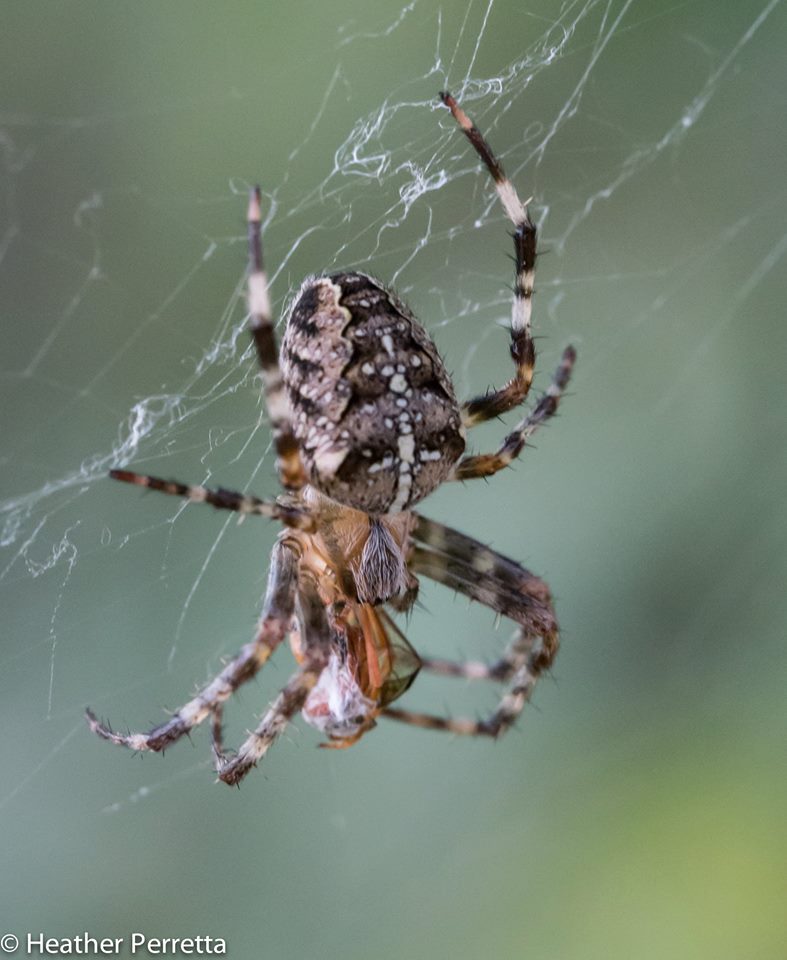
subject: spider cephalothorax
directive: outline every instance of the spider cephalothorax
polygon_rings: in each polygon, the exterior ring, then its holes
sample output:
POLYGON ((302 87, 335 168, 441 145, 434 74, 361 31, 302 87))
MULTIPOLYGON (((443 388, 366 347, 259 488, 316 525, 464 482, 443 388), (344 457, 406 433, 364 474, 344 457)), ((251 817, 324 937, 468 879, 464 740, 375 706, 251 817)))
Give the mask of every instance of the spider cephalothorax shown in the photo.
POLYGON ((440 96, 490 172, 505 212, 513 224, 515 278, 510 351, 516 372, 506 385, 460 405, 434 342, 400 299, 379 281, 356 270, 309 278, 303 284, 288 313, 280 355, 277 351, 262 253, 260 191, 252 191, 248 214, 250 255, 249 300, 251 323, 284 493, 275 501, 167 481, 122 470, 111 471, 114 478, 218 507, 280 520, 284 527, 272 554, 267 593, 257 634, 218 675, 167 721, 146 734, 118 734, 88 711, 89 726, 103 738, 135 749, 161 751, 210 716, 216 769, 223 782, 238 783, 298 711, 336 747, 352 744, 382 716, 460 734, 498 736, 516 720, 557 650, 558 632, 548 586, 528 570, 467 536, 415 513, 411 508, 443 482, 492 476, 519 455, 527 440, 556 410, 575 361, 574 348, 566 347, 549 389, 493 453, 464 456, 466 429, 510 411, 527 399, 536 358, 530 322, 536 251, 536 227, 486 141, 449 93, 440 96), (417 594, 419 574, 451 587, 518 623, 518 631, 495 663, 460 663, 419 657, 386 610, 410 610, 417 594), (493 714, 481 721, 453 719, 391 707, 421 670, 509 684, 493 714), (221 735, 222 706, 238 687, 254 676, 287 636, 299 666, 253 732, 234 755, 224 752, 221 735))

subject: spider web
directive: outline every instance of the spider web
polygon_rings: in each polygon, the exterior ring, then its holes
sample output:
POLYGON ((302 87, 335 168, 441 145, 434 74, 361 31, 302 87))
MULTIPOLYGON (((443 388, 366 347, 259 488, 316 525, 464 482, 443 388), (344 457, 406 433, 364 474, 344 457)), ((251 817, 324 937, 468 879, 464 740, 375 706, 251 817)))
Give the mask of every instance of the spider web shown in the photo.
MULTIPOLYGON (((592 408, 610 423, 647 402, 668 419, 680 420, 702 358, 736 333, 752 302, 774 283, 787 251, 785 192, 769 175, 767 154, 761 180, 741 180, 745 150, 747 96, 776 118, 784 105, 754 64, 767 62, 785 15, 780 1, 724 5, 590 0, 511 5, 493 1, 446 4, 415 0, 394 12, 346 13, 321 40, 319 67, 286 61, 172 91, 139 107, 112 92, 70 109, 52 88, 0 104, 0 276, 5 320, 0 582, 5 625, 1 657, 4 713, 18 734, 5 740, 5 766, 17 775, 0 788, 0 806, 16 803, 63 758, 93 757, 81 720, 86 701, 113 719, 144 728, 163 702, 175 707, 247 638, 252 628, 274 530, 120 488, 105 479, 114 466, 269 495, 274 492, 269 437, 245 325, 243 212, 249 181, 258 175, 264 189, 266 258, 277 312, 308 272, 353 265, 394 283, 436 337, 463 396, 510 375, 504 327, 510 303, 507 224, 477 159, 434 97, 447 86, 487 135, 541 226, 536 318, 540 389, 567 341, 579 344, 583 396, 615 394, 592 408), (721 149, 730 152, 729 173, 702 196, 698 168, 721 149), (642 352, 680 335, 667 369, 643 364, 642 352), (191 163, 204 138, 214 143, 198 170, 191 163)), ((549 574, 577 532, 555 522, 577 466, 566 416, 541 445, 555 456, 524 467, 530 502, 551 504, 509 527, 505 510, 519 509, 520 474, 489 488, 438 491, 426 512, 487 539, 549 574)), ((433 596, 425 624, 413 623, 410 635, 446 654, 470 653, 470 636, 440 648, 443 617, 464 617, 464 608, 433 596)), ((203 770, 202 756, 170 771, 143 774, 147 785, 108 804, 115 810, 203 770)), ((502 432, 499 423, 482 430, 477 445, 488 449, 502 432)), ((257 694, 245 696, 237 712, 254 714, 257 694)), ((287 674, 272 666, 274 687, 287 674)))

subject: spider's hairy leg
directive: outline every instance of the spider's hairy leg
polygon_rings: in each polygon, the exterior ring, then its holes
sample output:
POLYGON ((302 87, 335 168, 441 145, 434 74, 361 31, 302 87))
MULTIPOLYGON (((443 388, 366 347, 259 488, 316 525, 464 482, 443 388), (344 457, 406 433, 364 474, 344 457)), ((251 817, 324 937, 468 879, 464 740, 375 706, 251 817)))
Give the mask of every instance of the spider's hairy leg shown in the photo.
POLYGON ((503 682, 509 678, 516 664, 514 652, 515 644, 512 643, 496 661, 489 663, 478 661, 454 661, 441 658, 426 657, 416 653, 390 615, 383 609, 378 612, 387 628, 399 638, 399 642, 411 656, 413 664, 413 677, 422 670, 442 676, 472 680, 484 680, 503 682))
POLYGON ((282 733, 294 715, 300 711, 324 666, 322 662, 318 667, 306 664, 293 674, 271 705, 256 729, 250 734, 241 746, 237 754, 228 756, 215 751, 216 771, 220 780, 229 785, 237 785, 264 756, 277 737, 282 733))
POLYGON ((214 767, 218 768, 219 765, 225 761, 225 753, 223 743, 223 704, 217 704, 212 711, 211 724, 211 739, 212 751, 214 759, 214 767))
MULTIPOLYGON (((532 693, 542 667, 531 662, 537 636, 520 627, 499 659, 489 665, 476 660, 463 663, 438 659, 422 658, 422 669, 446 676, 469 679, 482 679, 500 682, 510 681, 510 687, 491 716, 483 720, 445 717, 410 711, 399 708, 388 708, 382 713, 389 718, 430 729, 436 729, 460 735, 497 737, 503 734, 517 719, 532 693)), ((557 638, 555 633, 554 642, 555 646, 550 653, 550 663, 555 653, 557 638)))
POLYGON ((483 672, 474 664, 464 671, 457 665, 435 660, 438 672, 462 676, 486 676, 490 679, 509 679, 509 686, 495 711, 485 720, 477 721, 446 718, 391 708, 385 711, 385 716, 405 722, 464 735, 500 736, 514 723, 532 694, 540 674, 550 666, 558 649, 558 628, 548 587, 542 580, 520 565, 459 532, 418 515, 412 537, 418 542, 410 556, 411 569, 460 592, 518 623, 520 629, 500 660, 483 672))
POLYGON ((506 175, 500 162, 479 130, 448 92, 441 92, 440 99, 450 110, 458 125, 482 160, 493 179, 504 211, 513 225, 515 276, 510 335, 510 353, 515 366, 515 377, 499 389, 477 397, 465 403, 462 408, 463 422, 469 427, 501 415, 524 401, 531 387, 535 363, 535 348, 531 330, 531 310, 535 271, 537 230, 529 215, 526 204, 521 201, 514 186, 506 175))
POLYGON ((530 413, 504 439, 497 451, 491 454, 469 455, 462 458, 453 470, 450 480, 465 480, 490 476, 510 465, 512 461, 518 457, 528 440, 538 428, 556 413, 562 396, 568 384, 576 358, 576 350, 570 346, 563 351, 560 363, 547 390, 530 413))
POLYGON ((384 717, 417 726, 426 729, 438 730, 464 736, 495 736, 485 729, 485 721, 476 721, 465 718, 454 718, 407 710, 402 708, 388 707, 381 712, 384 717))
POLYGON ((138 474, 130 471, 115 469, 108 474, 112 479, 144 487, 172 495, 179 496, 194 502, 207 503, 215 508, 278 520, 287 526, 305 530, 313 530, 314 522, 311 516, 303 510, 274 501, 265 501, 253 496, 221 488, 213 489, 198 485, 189 485, 148 475, 138 474))
POLYGON ((327 664, 333 635, 324 605, 310 576, 303 576, 300 581, 298 595, 298 612, 299 625, 304 642, 304 655, 300 669, 293 674, 275 699, 257 727, 247 738, 234 755, 225 755, 214 748, 217 774, 221 780, 229 785, 237 785, 264 756, 277 737, 282 733, 293 716, 300 711, 327 664))
POLYGON ((179 709, 169 720, 146 733, 121 734, 98 720, 91 709, 86 710, 86 719, 92 731, 102 738, 137 751, 162 751, 188 733, 212 714, 217 717, 220 729, 220 706, 243 684, 254 677, 288 633, 294 608, 298 566, 298 559, 293 549, 283 542, 278 542, 273 550, 267 590, 261 619, 255 640, 245 645, 232 661, 190 701, 179 709))
POLYGON ((286 489, 295 490, 302 488, 307 480, 292 427, 290 412, 279 362, 279 356, 273 325, 269 289, 264 267, 261 230, 261 192, 259 186, 251 190, 247 217, 249 252, 248 298, 250 314, 251 331, 257 353, 262 378, 265 401, 271 423, 274 443, 277 454, 277 467, 281 483, 286 489))
POLYGON ((549 587, 543 580, 524 567, 465 534, 415 513, 416 521, 412 534, 416 544, 409 560, 414 573, 420 573, 461 593, 519 624, 535 638, 541 637, 541 669, 548 668, 557 651, 558 628, 549 587))
POLYGON ((484 662, 479 660, 457 661, 442 658, 420 657, 422 670, 442 676, 470 680, 486 680, 496 682, 502 682, 510 678, 517 666, 520 656, 519 645, 516 637, 498 659, 492 662, 484 662))

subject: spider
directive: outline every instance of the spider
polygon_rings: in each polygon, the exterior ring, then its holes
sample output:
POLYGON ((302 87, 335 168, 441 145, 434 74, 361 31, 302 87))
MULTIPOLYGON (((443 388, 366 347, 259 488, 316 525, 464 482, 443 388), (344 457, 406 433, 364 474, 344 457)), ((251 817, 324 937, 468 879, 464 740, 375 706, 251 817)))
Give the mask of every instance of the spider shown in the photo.
POLYGON ((162 751, 210 717, 215 768, 220 780, 235 785, 255 766, 298 711, 328 738, 323 746, 348 747, 376 724, 378 716, 461 735, 500 736, 514 723, 558 649, 558 627, 547 585, 531 572, 474 539, 414 512, 412 508, 442 483, 491 476, 513 462, 535 431, 555 413, 576 359, 573 347, 566 348, 548 390, 493 453, 465 456, 466 429, 510 411, 525 401, 533 379, 535 352, 530 323, 536 253, 536 226, 483 136, 448 92, 439 95, 488 170, 513 231, 515 271, 510 350, 516 371, 508 383, 460 405, 435 344, 403 302, 381 282, 357 270, 307 277, 288 311, 281 349, 277 351, 262 250, 260 189, 252 189, 248 210, 250 322, 275 446, 277 473, 284 492, 274 500, 174 482, 117 469, 111 478, 229 510, 276 519, 284 526, 272 551, 267 590, 256 636, 205 686, 165 722, 146 733, 118 733, 87 710, 88 725, 98 736, 137 751, 162 751), (496 663, 455 662, 418 656, 387 611, 410 611, 418 593, 420 575, 447 586, 517 622, 517 633, 496 663), (392 707, 421 671, 508 684, 496 709, 484 720, 455 719, 392 707), (258 672, 287 636, 299 666, 236 753, 225 751, 222 740, 223 704, 258 672))

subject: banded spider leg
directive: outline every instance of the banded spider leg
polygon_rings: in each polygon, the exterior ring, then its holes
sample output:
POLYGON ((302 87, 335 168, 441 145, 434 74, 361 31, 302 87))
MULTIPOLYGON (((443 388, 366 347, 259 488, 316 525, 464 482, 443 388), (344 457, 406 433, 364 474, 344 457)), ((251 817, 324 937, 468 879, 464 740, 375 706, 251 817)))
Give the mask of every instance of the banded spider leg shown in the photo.
POLYGON ((91 730, 104 739, 140 752, 163 751, 204 721, 208 716, 215 715, 214 738, 220 740, 220 707, 241 686, 254 677, 288 634, 295 605, 298 570, 297 555, 281 540, 273 549, 267 589, 260 623, 254 640, 243 647, 232 661, 187 703, 181 707, 164 723, 145 733, 132 732, 124 734, 112 730, 110 726, 101 722, 90 709, 85 712, 91 730))
MULTIPOLYGON (((440 97, 483 162, 494 182, 502 206, 513 226, 515 277, 510 334, 510 353, 515 365, 515 376, 503 387, 465 402, 462 407, 463 422, 467 428, 504 414, 524 402, 528 395, 532 384, 536 356, 531 327, 532 301, 535 274, 537 229, 515 188, 485 138, 449 92, 441 92, 440 97)), ((570 377, 576 354, 570 346, 564 351, 550 388, 530 415, 521 421, 493 454, 470 455, 462 458, 452 474, 452 479, 461 480, 489 476, 509 465, 521 452, 528 438, 538 426, 555 413, 561 396, 570 377)))
POLYGON ((549 668, 557 652, 559 641, 558 627, 548 587, 542 580, 520 565, 459 532, 418 515, 413 537, 416 542, 411 558, 412 569, 477 601, 519 624, 519 629, 499 660, 489 665, 474 661, 465 664, 421 658, 423 669, 449 676, 508 682, 508 688, 493 713, 485 720, 456 719, 388 707, 383 714, 389 718, 427 728, 443 730, 461 735, 497 737, 506 731, 518 718, 531 696, 540 674, 549 668))
POLYGON ((264 268, 261 226, 261 190, 256 186, 251 193, 247 216, 249 253, 248 300, 250 315, 250 327, 257 353, 263 386, 263 392, 270 421, 277 458, 277 467, 280 481, 285 489, 295 492, 304 486, 306 477, 297 442, 293 431, 284 382, 279 362, 279 353, 274 330, 267 276, 264 268))
POLYGON ((328 662, 333 636, 325 607, 320 597, 315 582, 307 575, 301 577, 297 597, 297 614, 301 635, 304 639, 304 659, 277 696, 255 730, 251 732, 234 755, 225 756, 214 740, 214 753, 219 780, 234 786, 261 760, 292 718, 300 711, 328 662))

